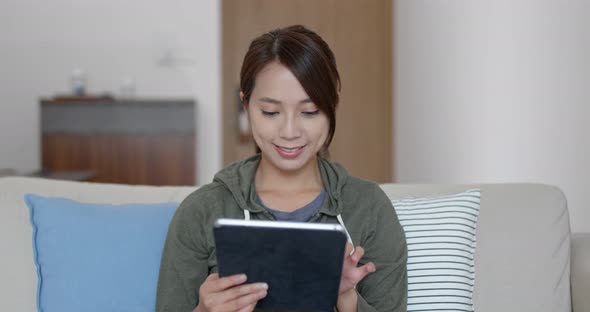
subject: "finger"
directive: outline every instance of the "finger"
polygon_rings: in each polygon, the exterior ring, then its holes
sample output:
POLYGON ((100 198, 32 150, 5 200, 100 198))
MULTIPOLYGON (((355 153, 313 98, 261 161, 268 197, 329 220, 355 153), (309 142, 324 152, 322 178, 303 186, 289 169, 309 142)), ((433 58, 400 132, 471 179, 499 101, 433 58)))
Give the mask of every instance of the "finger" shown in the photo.
POLYGON ((247 279, 246 274, 238 274, 232 276, 224 277, 216 279, 212 279, 207 288, 208 292, 220 292, 237 285, 243 284, 247 279))
POLYGON ((207 293, 209 292, 208 288, 210 288, 213 283, 219 279, 218 273, 213 273, 208 276, 200 287, 199 289, 199 293, 207 293))
POLYGON ((230 301, 248 295, 262 291, 268 291, 268 284, 264 283, 253 283, 251 284, 247 284, 234 287, 224 292, 223 293, 220 299, 224 302, 230 301))
POLYGON ((371 262, 368 263, 356 268, 352 271, 352 274, 356 280, 357 278, 359 282, 361 280, 369 273, 372 273, 376 271, 376 266, 371 262))
POLYGON ((250 305, 254 305, 260 300, 267 296, 267 291, 262 290, 257 292, 243 296, 227 302, 219 309, 222 311, 235 311, 240 310, 250 305))
POLYGON ((373 262, 369 262, 364 265, 358 268, 364 270, 368 273, 372 273, 376 271, 376 267, 374 263, 373 262))
POLYGON ((364 250, 361 246, 357 246, 351 256, 352 261, 356 264, 355 265, 358 263, 364 254, 365 252, 364 250))
POLYGON ((345 252, 345 258, 349 256, 353 251, 354 250, 354 246, 349 242, 346 243, 345 252))
POLYGON ((344 274, 345 278, 351 283, 355 285, 357 284, 363 279, 370 273, 372 273, 376 271, 376 266, 371 262, 368 263, 360 267, 352 268, 344 274))
POLYGON ((215 280, 219 279, 219 274, 217 273, 213 273, 209 275, 206 279, 206 281, 209 280, 215 280))
POLYGON ((249 312, 253 311, 256 305, 257 304, 251 304, 239 310, 238 312, 249 312))
POLYGON ((350 271, 347 277, 348 281, 352 284, 355 285, 357 284, 366 277, 369 273, 369 272, 365 266, 359 268, 355 268, 354 271, 350 271))

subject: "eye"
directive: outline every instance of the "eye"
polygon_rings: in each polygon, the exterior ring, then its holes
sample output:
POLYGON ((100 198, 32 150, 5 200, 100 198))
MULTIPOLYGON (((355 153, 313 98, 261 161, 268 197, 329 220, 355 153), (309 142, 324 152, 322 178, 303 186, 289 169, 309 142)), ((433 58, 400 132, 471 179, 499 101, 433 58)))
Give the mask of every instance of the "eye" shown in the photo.
POLYGON ((313 111, 307 111, 301 112, 304 114, 302 115, 309 116, 314 116, 319 114, 320 112, 320 110, 317 110, 313 111))
POLYGON ((278 114, 278 112, 274 112, 261 110, 262 114, 265 116, 273 117, 274 116, 278 114))

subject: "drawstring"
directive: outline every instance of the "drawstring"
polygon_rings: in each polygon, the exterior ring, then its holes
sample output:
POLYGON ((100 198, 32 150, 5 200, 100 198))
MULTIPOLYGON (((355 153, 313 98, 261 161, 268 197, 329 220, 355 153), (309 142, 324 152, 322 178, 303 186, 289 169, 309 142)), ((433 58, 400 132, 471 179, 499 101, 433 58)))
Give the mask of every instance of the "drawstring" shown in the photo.
MULTIPOLYGON (((349 233, 347 230, 346 225, 345 227, 344 223, 340 213, 339 215, 338 213, 337 218, 340 224, 343 228, 347 237, 348 242, 352 245, 353 248, 352 249, 350 253, 351 256, 353 254, 355 250, 355 246, 349 233)), ((356 285, 354 285, 353 288, 356 289, 356 285)))
POLYGON ((250 211, 249 211, 245 209, 244 210, 245 220, 248 221, 250 220, 250 211))
POLYGON ((353 246, 353 250, 351 252, 351 256, 354 251, 354 246, 355 246, 349 233, 345 225, 341 216, 341 214, 338 214, 337 217, 338 220, 341 226, 342 226, 347 237, 347 241, 353 246))

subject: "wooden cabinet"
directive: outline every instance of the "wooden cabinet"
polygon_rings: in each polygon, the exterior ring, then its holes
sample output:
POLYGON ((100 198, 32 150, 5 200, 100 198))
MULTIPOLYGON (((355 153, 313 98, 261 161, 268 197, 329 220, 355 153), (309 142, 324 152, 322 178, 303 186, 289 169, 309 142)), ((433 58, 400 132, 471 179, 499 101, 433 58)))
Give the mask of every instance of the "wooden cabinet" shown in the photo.
POLYGON ((93 170, 96 174, 91 181, 99 182, 156 185, 195 185, 196 141, 195 130, 195 103, 191 100, 75 101, 61 101, 41 100, 42 164, 44 169, 53 171, 76 170, 93 170))

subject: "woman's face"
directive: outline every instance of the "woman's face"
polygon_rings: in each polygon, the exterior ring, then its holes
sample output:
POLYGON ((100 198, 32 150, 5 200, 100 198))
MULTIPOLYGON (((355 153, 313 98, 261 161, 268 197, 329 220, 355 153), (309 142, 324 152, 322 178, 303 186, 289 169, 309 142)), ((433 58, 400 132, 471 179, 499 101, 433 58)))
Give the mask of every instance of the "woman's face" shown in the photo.
POLYGON ((328 137, 329 123, 327 116, 313 103, 297 79, 288 68, 277 62, 272 62, 265 66, 257 75, 254 88, 249 101, 246 105, 254 139, 262 152, 262 157, 280 170, 291 171, 296 171, 303 168, 311 162, 316 160, 316 156, 328 137))

